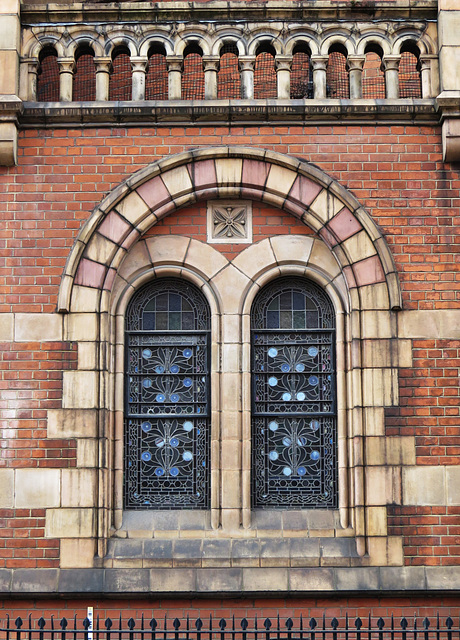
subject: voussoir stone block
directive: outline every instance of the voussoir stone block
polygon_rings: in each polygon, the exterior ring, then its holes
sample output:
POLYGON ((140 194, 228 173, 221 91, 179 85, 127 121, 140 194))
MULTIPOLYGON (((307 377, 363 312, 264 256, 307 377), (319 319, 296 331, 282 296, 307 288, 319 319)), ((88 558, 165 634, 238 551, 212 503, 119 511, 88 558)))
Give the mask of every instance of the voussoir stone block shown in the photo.
POLYGON ((118 213, 126 220, 135 226, 147 215, 150 213, 150 209, 146 203, 136 192, 132 192, 118 203, 115 208, 118 213))

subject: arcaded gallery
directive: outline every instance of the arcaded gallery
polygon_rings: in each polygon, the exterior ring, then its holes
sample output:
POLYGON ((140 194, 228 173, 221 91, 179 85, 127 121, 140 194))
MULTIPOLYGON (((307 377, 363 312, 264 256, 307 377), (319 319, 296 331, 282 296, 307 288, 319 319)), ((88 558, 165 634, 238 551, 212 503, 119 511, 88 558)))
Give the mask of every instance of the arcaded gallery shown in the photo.
POLYGON ((460 0, 164 0, 74 1, 0 0, 0 640, 455 640, 460 626, 460 0))

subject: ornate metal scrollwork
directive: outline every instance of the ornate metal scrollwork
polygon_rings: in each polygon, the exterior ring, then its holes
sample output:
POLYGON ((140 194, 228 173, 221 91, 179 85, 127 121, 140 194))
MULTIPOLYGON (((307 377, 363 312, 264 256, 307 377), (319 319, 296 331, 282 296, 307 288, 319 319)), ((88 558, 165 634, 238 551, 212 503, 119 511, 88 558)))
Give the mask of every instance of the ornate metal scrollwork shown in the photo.
POLYGON ((335 340, 335 316, 331 302, 322 289, 314 283, 298 278, 283 278, 269 285, 256 297, 252 311, 252 396, 253 414, 252 427, 253 467, 252 482, 253 506, 261 508, 335 507, 337 502, 336 406, 334 348, 335 340))

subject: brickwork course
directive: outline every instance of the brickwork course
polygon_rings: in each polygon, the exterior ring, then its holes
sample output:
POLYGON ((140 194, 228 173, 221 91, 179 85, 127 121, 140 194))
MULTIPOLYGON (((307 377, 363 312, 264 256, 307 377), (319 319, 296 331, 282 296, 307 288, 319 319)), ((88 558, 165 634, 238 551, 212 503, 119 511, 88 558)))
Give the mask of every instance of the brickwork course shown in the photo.
POLYGON ((273 617, 367 617, 457 615, 460 574, 460 66, 460 8, 451 0, 428 0, 408 8, 403 0, 349 3, 343 0, 266 2, 247 1, 78 3, 8 0, 0 9, 0 562, 1 608, 11 616, 84 617, 90 605, 103 617, 273 617), (335 356, 337 508, 253 509, 250 307, 261 289, 278 277, 305 278, 324 289, 336 312, 335 356), (125 510, 126 464, 126 395, 125 312, 135 291, 166 276, 199 286, 210 307, 209 509, 125 510), (214 220, 219 207, 232 215, 242 207, 243 213, 222 237, 214 220))

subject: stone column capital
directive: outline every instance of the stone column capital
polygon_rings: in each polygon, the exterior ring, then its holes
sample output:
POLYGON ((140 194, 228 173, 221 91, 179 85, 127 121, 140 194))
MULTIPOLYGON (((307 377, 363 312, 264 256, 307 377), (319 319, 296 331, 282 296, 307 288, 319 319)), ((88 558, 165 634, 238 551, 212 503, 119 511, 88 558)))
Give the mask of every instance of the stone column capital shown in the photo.
POLYGON ((394 70, 394 71, 398 71, 401 58, 401 56, 399 55, 387 55, 383 57, 382 61, 382 65, 385 71, 394 70))
POLYGON ((94 57, 94 61, 96 70, 96 73, 110 73, 111 68, 112 64, 112 60, 110 56, 106 56, 102 57, 94 57))
POLYGON ((291 69, 292 64, 293 56, 283 55, 276 55, 275 58, 275 67, 276 71, 290 71, 291 69))
POLYGON ((322 70, 326 71, 327 65, 329 59, 329 55, 312 55, 310 59, 310 61, 312 65, 313 70, 322 70))
POLYGON ((148 62, 148 58, 145 56, 132 56, 130 59, 132 71, 135 72, 145 72, 148 62))
POLYGON ((168 67, 168 71, 173 71, 182 72, 183 66, 183 56, 171 55, 167 55, 166 58, 167 65, 168 67))
POLYGON ((239 66, 239 70, 242 71, 253 71, 254 69, 255 64, 256 56, 239 56, 238 60, 239 66))
POLYGON ((347 67, 349 71, 362 70, 366 59, 366 55, 351 55, 347 57, 347 67))
POLYGON ((220 66, 220 56, 208 55, 203 55, 202 59, 203 63, 204 71, 218 71, 220 66))
POLYGON ((72 73, 73 75, 75 68, 75 62, 74 58, 58 58, 57 60, 59 67, 59 72, 62 73, 72 73))

